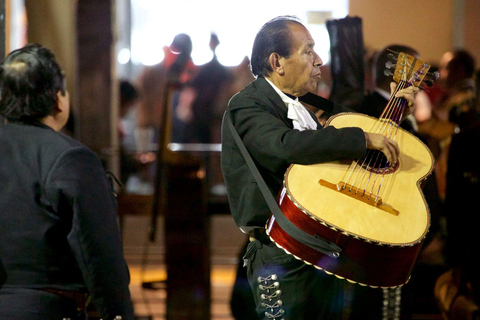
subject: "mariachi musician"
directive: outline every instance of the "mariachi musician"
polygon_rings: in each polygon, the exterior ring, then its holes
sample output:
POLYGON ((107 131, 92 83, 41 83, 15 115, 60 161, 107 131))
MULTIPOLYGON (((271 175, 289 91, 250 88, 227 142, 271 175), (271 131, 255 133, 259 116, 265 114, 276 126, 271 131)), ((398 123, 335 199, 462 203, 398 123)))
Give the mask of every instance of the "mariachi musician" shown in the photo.
MULTIPOLYGON (((312 113, 299 102, 299 98, 310 92, 316 92, 317 84, 321 77, 320 67, 323 62, 314 49, 315 42, 307 29, 298 19, 288 16, 282 16, 267 22, 257 34, 254 42, 251 59, 252 72, 257 79, 232 98, 226 112, 257 166, 271 193, 275 196, 280 192, 285 172, 291 163, 312 164, 343 159, 353 159, 363 157, 369 148, 383 151, 390 163, 396 163, 399 155, 398 144, 382 135, 365 132, 358 127, 336 128, 332 126, 323 128, 312 113)), ((253 291, 257 313, 261 318, 276 319, 342 319, 344 282, 295 258, 271 242, 264 229, 271 212, 231 135, 224 122, 222 130, 222 168, 227 188, 231 210, 236 223, 242 231, 252 236, 245 257, 249 282, 253 291)), ((405 112, 404 117, 412 111, 414 105, 413 98, 418 89, 412 86, 397 93, 398 97, 407 99, 410 108, 405 112)), ((348 110, 325 100, 323 107, 333 114, 348 110)))

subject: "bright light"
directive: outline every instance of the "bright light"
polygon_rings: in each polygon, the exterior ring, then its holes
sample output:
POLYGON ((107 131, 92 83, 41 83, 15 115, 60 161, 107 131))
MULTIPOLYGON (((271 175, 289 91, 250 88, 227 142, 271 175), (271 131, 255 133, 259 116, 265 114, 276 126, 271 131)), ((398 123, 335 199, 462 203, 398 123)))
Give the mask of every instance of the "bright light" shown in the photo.
POLYGON ((250 57, 254 37, 262 25, 267 21, 279 15, 296 15, 305 23, 316 42, 315 49, 326 64, 329 58, 329 37, 323 21, 310 23, 308 13, 317 12, 333 18, 344 18, 348 13, 348 0, 318 0, 314 2, 307 0, 297 0, 294 7, 289 0, 276 0, 273 7, 271 1, 255 0, 243 0, 241 4, 233 5, 230 1, 220 0, 179 0, 171 1, 147 0, 132 0, 132 39, 131 58, 133 63, 140 63, 144 65, 151 65, 161 62, 164 56, 162 47, 170 45, 175 35, 182 33, 188 34, 192 39, 193 46, 192 57, 194 63, 200 65, 209 61, 212 57, 212 52, 209 47, 210 34, 214 31, 218 36, 220 43, 216 52, 220 62, 227 66, 234 66, 239 64, 245 56, 250 57), (289 8, 288 13, 282 8, 289 8))
POLYGON ((127 64, 130 60, 131 55, 130 54, 130 50, 126 48, 124 48, 120 50, 117 57, 119 63, 123 65, 123 64, 127 64))

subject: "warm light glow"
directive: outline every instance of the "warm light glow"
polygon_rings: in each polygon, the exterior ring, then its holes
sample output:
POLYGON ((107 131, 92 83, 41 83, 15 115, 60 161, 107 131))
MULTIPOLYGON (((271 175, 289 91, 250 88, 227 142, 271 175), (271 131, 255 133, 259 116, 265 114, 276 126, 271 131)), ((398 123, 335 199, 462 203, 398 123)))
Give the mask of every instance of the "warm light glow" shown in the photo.
POLYGON ((329 59, 329 38, 325 25, 318 19, 312 19, 308 12, 321 13, 320 17, 343 18, 348 14, 348 0, 318 0, 314 2, 307 0, 297 0, 293 6, 290 0, 277 0, 273 7, 270 1, 245 0, 233 6, 230 1, 218 0, 180 0, 170 1, 148 0, 132 0, 132 39, 131 58, 133 63, 151 65, 161 62, 164 56, 162 48, 171 44, 175 35, 183 32, 191 36, 193 45, 192 57, 195 64, 200 65, 209 61, 212 57, 212 53, 209 47, 210 34, 214 31, 218 36, 220 44, 216 52, 219 60, 223 64, 229 66, 238 65, 246 55, 250 57, 253 40, 260 27, 268 20, 280 15, 297 15, 310 31, 316 43, 316 50, 326 64, 329 59))

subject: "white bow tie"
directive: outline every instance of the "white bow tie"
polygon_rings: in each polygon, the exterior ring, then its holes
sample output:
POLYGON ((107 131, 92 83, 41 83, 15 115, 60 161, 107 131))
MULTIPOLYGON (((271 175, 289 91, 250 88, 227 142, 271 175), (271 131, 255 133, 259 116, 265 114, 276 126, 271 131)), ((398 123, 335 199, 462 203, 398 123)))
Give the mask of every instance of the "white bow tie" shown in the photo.
POLYGON ((273 84, 270 80, 266 79, 267 81, 274 89, 279 95, 282 100, 286 105, 288 109, 287 117, 292 120, 294 128, 300 131, 307 130, 305 129, 316 130, 317 128, 317 123, 313 119, 311 115, 307 109, 298 101, 298 98, 294 99, 288 96, 273 84))
POLYGON ((288 109, 287 117, 292 120, 294 128, 300 131, 307 130, 305 129, 313 130, 317 130, 317 123, 313 119, 311 115, 307 109, 297 101, 290 99, 292 101, 285 101, 287 105, 288 109))

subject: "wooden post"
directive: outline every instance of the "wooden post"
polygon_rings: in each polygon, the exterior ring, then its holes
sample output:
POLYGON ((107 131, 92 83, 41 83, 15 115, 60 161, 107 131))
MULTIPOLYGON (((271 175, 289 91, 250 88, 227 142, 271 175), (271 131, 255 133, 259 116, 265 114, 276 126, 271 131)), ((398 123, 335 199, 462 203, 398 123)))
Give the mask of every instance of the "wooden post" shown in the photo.
POLYGON ((182 320, 186 319, 199 320, 210 320, 210 267, 209 222, 206 210, 206 204, 204 194, 204 182, 199 164, 194 163, 167 164, 165 172, 166 202, 166 208, 164 216, 164 225, 166 249, 165 256, 167 271, 167 277, 166 320, 182 320))
POLYGON ((210 282, 210 269, 209 218, 207 214, 207 207, 205 181, 205 173, 200 156, 185 152, 172 152, 167 148, 171 138, 172 125, 173 100, 174 92, 180 92, 181 88, 176 85, 167 85, 164 91, 163 104, 164 108, 160 126, 161 130, 158 149, 157 170, 152 217, 151 240, 155 239, 156 221, 158 214, 163 214, 164 218, 165 245, 166 249, 165 258, 167 273, 166 289, 167 293, 166 306, 166 320, 209 320, 211 295, 210 282))
POLYGON ((115 109, 113 95, 114 87, 112 55, 113 41, 112 4, 111 0, 78 0, 77 5, 77 47, 78 93, 78 110, 76 122, 77 127, 76 138, 102 157, 108 170, 112 170, 114 155, 112 141, 115 141, 114 137, 116 125, 116 121, 112 115, 112 109, 115 109))
POLYGON ((0 0, 0 60, 3 61, 5 56, 6 40, 5 27, 6 19, 5 4, 5 0, 0 0))
MULTIPOLYGON (((5 0, 0 0, 0 61, 3 61, 5 57, 6 38, 5 29, 6 14, 5 9, 5 0)), ((4 122, 4 118, 0 116, 0 126, 2 126, 4 122)))

